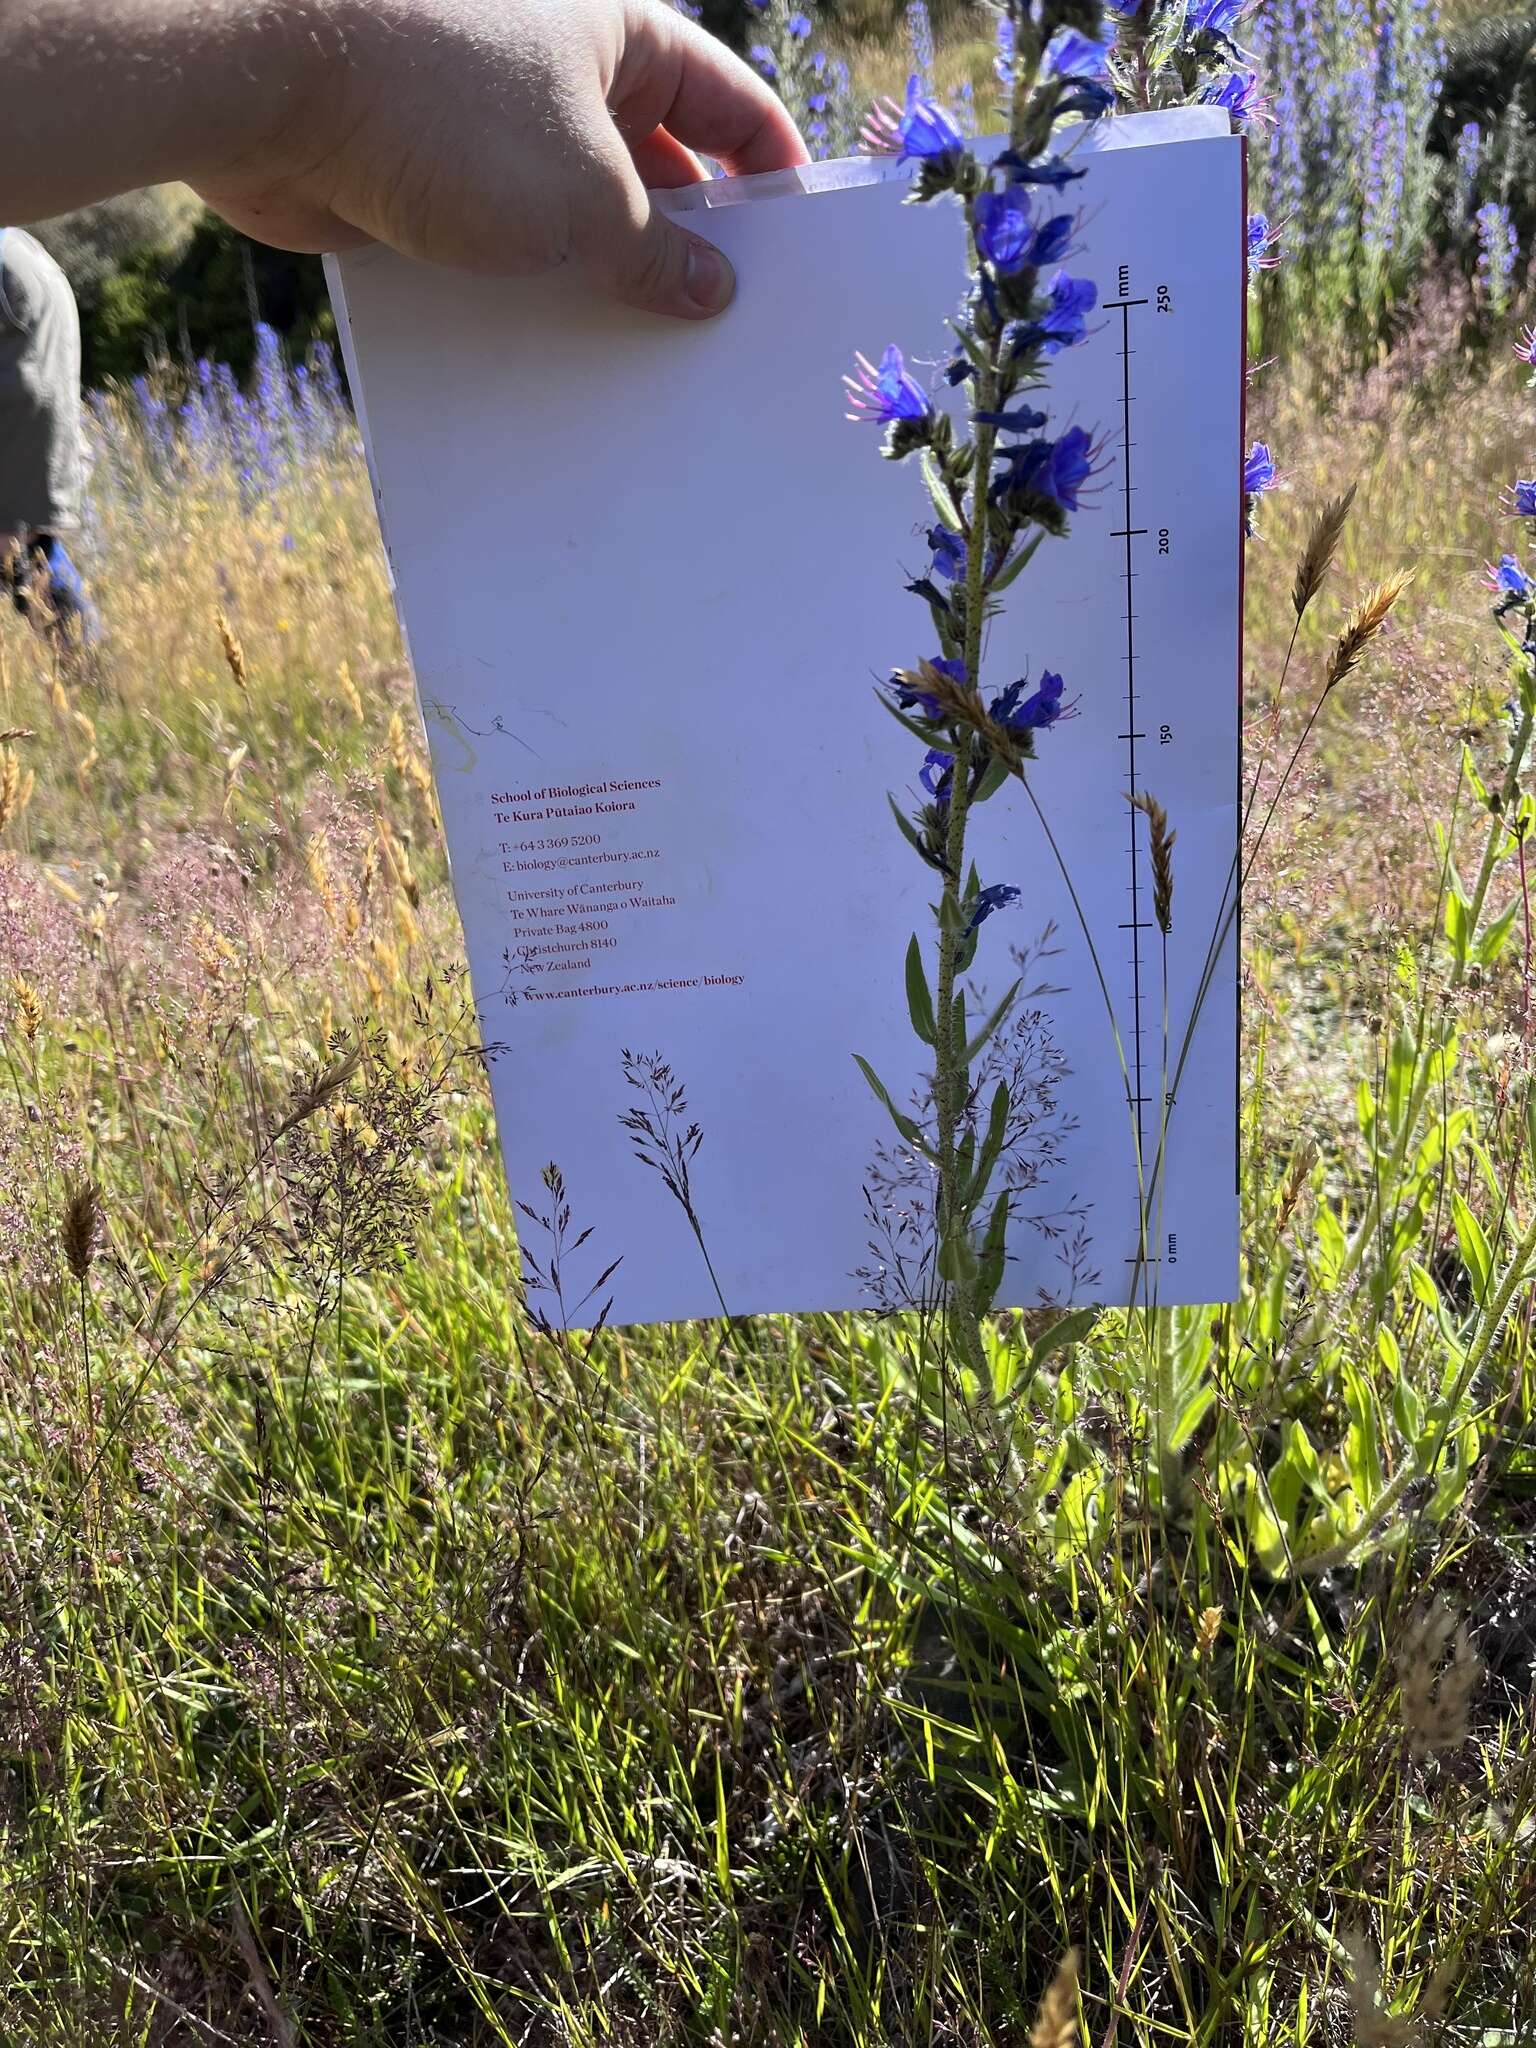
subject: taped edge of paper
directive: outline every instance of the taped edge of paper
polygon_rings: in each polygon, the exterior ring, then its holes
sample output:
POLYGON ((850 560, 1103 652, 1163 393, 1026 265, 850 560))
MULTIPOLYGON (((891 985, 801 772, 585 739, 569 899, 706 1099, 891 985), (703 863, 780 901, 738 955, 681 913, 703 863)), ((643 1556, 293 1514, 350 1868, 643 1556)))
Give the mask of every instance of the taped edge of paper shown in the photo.
MULTIPOLYGON (((867 156, 812 163, 796 168, 741 177, 717 178, 652 194, 662 209, 673 216, 760 200, 858 188, 911 178, 910 169, 893 157, 867 156)), ((1225 108, 1199 106, 1126 115, 1063 130, 1061 139, 1066 148, 1098 152, 1177 142, 1234 138, 1230 117, 1225 108)), ((968 146, 984 160, 990 160, 1007 146, 1004 136, 975 139, 968 146)))

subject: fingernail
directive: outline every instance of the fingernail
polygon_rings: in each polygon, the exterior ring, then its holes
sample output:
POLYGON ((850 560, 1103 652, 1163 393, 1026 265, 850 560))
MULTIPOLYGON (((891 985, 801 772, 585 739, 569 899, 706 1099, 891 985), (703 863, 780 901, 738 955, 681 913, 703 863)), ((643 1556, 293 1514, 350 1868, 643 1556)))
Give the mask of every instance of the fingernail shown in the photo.
POLYGON ((735 275, 732 266, 720 251, 711 244, 696 240, 690 242, 687 264, 686 289, 691 303, 706 314, 717 314, 728 305, 734 295, 735 275))

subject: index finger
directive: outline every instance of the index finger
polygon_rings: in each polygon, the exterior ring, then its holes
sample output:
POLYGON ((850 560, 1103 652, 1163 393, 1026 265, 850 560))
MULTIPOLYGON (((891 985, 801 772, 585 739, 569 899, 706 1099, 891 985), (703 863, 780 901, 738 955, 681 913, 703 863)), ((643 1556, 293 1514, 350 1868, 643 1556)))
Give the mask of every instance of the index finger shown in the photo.
POLYGON ((809 153, 791 117, 771 87, 741 59, 695 23, 662 3, 626 7, 625 42, 611 96, 612 116, 628 140, 639 141, 660 127, 682 144, 716 158, 730 172, 740 175, 790 168, 809 161, 809 153))

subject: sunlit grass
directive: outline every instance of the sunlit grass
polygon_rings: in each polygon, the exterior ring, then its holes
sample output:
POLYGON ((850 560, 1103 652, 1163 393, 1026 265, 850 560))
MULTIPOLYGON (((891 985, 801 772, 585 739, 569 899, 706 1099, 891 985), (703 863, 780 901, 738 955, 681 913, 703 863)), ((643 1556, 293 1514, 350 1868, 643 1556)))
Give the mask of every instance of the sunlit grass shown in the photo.
MULTIPOLYGON (((998 1324, 984 1382, 950 1371, 925 1331, 851 1316, 551 1340, 517 1301, 514 1240, 416 725, 356 439, 339 419, 253 488, 231 460, 167 461, 127 407, 105 442, 90 560, 107 634, 98 655, 60 667, 17 620, 0 620, 0 717, 21 770, 0 841, 0 1201, 6 1320, 0 1339, 0 2009, 17 2048, 237 2040, 354 2048, 473 2044, 1011 2044, 1025 2040, 1066 1950, 1082 1949, 1082 2040, 1256 2048, 1410 2039, 1369 2018, 1374 1973, 1398 2016, 1447 2009, 1459 2039, 1504 2043, 1532 2001, 1524 1926, 1531 1904, 1529 1286, 1510 1249, 1532 1214, 1519 943, 1458 983, 1438 942, 1439 842, 1457 796, 1462 729, 1492 777, 1509 679, 1478 585, 1524 395, 1512 365, 1457 367, 1444 349, 1407 385, 1264 379, 1255 412, 1290 475, 1249 552, 1249 711, 1261 717, 1281 669, 1295 561, 1319 502, 1358 476, 1361 497, 1288 685, 1300 712, 1361 586, 1409 565, 1418 576, 1357 678, 1339 693, 1251 894, 1243 1302, 1231 1313, 1061 1324, 1044 1311, 998 1324), (1354 1533, 1423 1452, 1424 1472, 1342 1568, 1318 1578, 1297 1564, 1354 1533), (1486 1366, 1440 1426, 1434 1408, 1457 1350, 1486 1340, 1486 1366), (1437 1644, 1458 1675, 1426 1700, 1422 1668, 1437 1644), (1485 1328, 1496 1276, 1516 1271, 1512 1314, 1485 1328)), ((1472 866, 1488 821, 1463 805, 1455 844, 1472 866)))

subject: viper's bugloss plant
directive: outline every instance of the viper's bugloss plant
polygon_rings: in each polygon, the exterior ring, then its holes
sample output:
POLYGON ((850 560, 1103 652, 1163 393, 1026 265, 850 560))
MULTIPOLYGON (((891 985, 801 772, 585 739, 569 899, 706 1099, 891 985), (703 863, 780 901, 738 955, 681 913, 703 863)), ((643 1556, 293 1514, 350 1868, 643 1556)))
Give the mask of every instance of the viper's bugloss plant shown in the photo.
POLYGON ((963 403, 962 425, 913 376, 895 343, 876 364, 861 355, 848 382, 851 419, 884 427, 886 457, 919 460, 934 514, 928 569, 909 586, 926 608, 936 647, 892 673, 882 705, 924 750, 918 773, 924 800, 910 813, 891 800, 903 836, 938 882, 932 954, 915 935, 907 952, 906 983, 912 1027, 933 1058, 924 1120, 906 1115, 866 1063, 859 1062, 900 1132, 936 1175, 936 1266, 955 1350, 965 1362, 980 1362, 980 1318, 994 1302, 1004 1274, 1010 1193, 992 1191, 1009 1124, 1009 1089, 1000 1081, 984 1112, 973 1102, 972 1067, 1005 1022, 1019 989, 1016 982, 977 1029, 968 1018, 963 982, 977 958, 988 920, 1019 899, 1015 882, 981 877, 968 852, 968 819, 1035 755, 1036 738, 1065 715, 1066 681, 1053 671, 996 684, 983 676, 983 627, 1045 539, 1064 537, 1099 466, 1099 449, 1087 428, 1055 425, 1041 400, 1053 357, 1085 342, 1098 287, 1069 269, 1078 218, 1068 190, 1084 173, 1052 140, 1059 120, 1098 117, 1111 102, 1098 0, 1009 0, 1005 22, 1008 147, 990 164, 969 149, 960 123, 912 77, 904 104, 877 108, 865 141, 915 166, 912 201, 957 200, 965 220, 969 280, 944 381, 963 403))
POLYGON ((753 20, 748 55, 753 65, 774 87, 801 129, 812 157, 823 160, 850 154, 855 150, 861 115, 852 87, 850 68, 845 58, 832 56, 820 43, 822 24, 817 4, 801 5, 797 0, 753 0, 753 20))
MULTIPOLYGON (((1348 334, 1362 354, 1373 355, 1396 309, 1415 287, 1430 243, 1438 172, 1426 145, 1440 100, 1444 51, 1437 0, 1349 0, 1324 8, 1309 0, 1270 0, 1249 10, 1240 33, 1267 79, 1272 113, 1252 154, 1252 176, 1261 204, 1288 227, 1287 273, 1266 285, 1261 299, 1267 337, 1290 329, 1314 338, 1321 325, 1348 334)), ((1474 134, 1459 145, 1450 210, 1452 227, 1465 238, 1476 201, 1480 139, 1474 134)))

